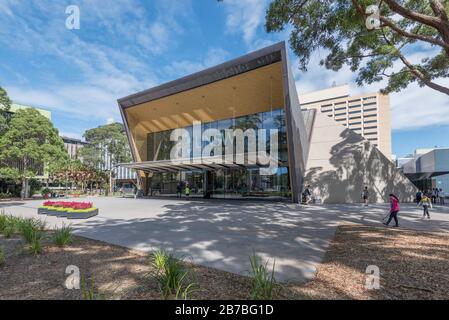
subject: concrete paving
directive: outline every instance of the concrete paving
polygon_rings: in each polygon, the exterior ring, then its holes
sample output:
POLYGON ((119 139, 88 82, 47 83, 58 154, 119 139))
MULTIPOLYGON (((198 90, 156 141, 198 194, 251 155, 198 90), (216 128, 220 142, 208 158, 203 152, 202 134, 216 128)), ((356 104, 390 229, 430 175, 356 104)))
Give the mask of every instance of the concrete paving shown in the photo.
MULTIPOLYGON (((312 278, 317 265, 323 258, 329 244, 333 238, 338 224, 345 221, 381 226, 381 220, 388 212, 388 205, 373 205, 366 207, 359 205, 330 205, 302 206, 288 203, 270 202, 181 200, 171 199, 89 198, 78 199, 80 201, 92 201, 99 210, 99 215, 86 221, 80 221, 44 216, 50 227, 72 223, 75 233, 90 238, 130 248, 149 252, 157 248, 172 250, 196 263, 243 275, 248 274, 249 262, 249 255, 254 252, 263 258, 276 261, 276 278, 281 281, 299 281, 312 278)), ((449 207, 438 207, 431 212, 432 220, 421 220, 421 209, 412 204, 403 204, 399 215, 401 228, 438 232, 449 232, 449 207)), ((0 202, 0 210, 16 215, 28 217, 37 217, 37 208, 43 201, 17 201, 13 202, 0 202)))

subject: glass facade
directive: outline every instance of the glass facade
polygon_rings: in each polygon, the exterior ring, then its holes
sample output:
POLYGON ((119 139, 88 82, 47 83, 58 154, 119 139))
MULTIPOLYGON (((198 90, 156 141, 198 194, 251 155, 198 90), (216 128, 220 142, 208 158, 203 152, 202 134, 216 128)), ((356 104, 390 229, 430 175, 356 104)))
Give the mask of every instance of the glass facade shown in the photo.
MULTIPOLYGON (((279 167, 274 175, 260 175, 259 168, 239 168, 235 169, 227 168, 216 170, 183 171, 168 173, 153 173, 150 178, 150 184, 149 195, 166 196, 175 196, 181 188, 184 194, 185 187, 189 186, 191 197, 234 198, 263 197, 290 197, 290 186, 287 159, 287 139, 284 108, 265 112, 212 122, 202 124, 201 132, 213 128, 221 131, 223 142, 225 138, 225 129, 240 129, 244 131, 248 129, 266 129, 266 151, 270 154, 270 129, 278 129, 279 159, 283 165, 279 167)), ((172 130, 148 133, 147 144, 148 160, 152 161, 165 160, 170 160, 170 152, 175 143, 169 139, 172 130)), ((194 145, 205 147, 209 142, 193 141, 192 135, 193 127, 185 127, 190 133, 192 149, 190 153, 192 158, 194 145)), ((248 152, 247 139, 245 139, 245 153, 248 152)), ((224 156, 224 145, 222 155, 224 156)))

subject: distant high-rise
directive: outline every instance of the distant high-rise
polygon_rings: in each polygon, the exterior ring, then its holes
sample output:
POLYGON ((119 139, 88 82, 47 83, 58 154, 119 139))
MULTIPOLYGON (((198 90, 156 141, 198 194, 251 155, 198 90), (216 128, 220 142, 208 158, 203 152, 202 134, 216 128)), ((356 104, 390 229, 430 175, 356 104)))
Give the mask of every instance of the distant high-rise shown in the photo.
POLYGON ((391 139, 391 122, 389 96, 378 93, 371 93, 354 96, 350 96, 348 84, 303 94, 299 97, 302 110, 311 109, 316 109, 326 114, 337 122, 347 127, 367 139, 383 153, 388 159, 392 160, 391 139))

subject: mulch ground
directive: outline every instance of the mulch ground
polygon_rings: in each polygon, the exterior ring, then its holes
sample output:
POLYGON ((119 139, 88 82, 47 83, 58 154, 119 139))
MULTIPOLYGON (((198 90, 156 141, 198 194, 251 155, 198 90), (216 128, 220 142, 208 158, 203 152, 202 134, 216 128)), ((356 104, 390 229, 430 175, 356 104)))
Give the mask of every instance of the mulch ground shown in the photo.
MULTIPOLYGON (((301 284, 291 283, 282 285, 278 298, 283 299, 449 299, 449 235, 417 232, 398 229, 377 228, 351 224, 340 226, 322 263, 318 266, 316 278, 309 282, 301 284), (380 270, 380 289, 367 290, 365 286, 367 276, 366 269, 368 265, 377 265, 380 270)), ((0 244, 6 256, 6 264, 0 267, 0 299, 82 299, 81 290, 67 290, 64 285, 67 276, 65 272, 67 266, 72 265, 78 266, 90 286, 93 277, 95 288, 107 299, 161 299, 156 282, 149 274, 153 271, 148 262, 148 255, 105 243, 75 236, 74 241, 69 247, 60 248, 52 244, 50 240, 43 240, 43 254, 35 256, 27 252, 20 237, 9 239, 0 236, 0 244)), ((248 299, 250 295, 250 278, 187 263, 193 270, 198 290, 190 297, 194 299, 248 299)))

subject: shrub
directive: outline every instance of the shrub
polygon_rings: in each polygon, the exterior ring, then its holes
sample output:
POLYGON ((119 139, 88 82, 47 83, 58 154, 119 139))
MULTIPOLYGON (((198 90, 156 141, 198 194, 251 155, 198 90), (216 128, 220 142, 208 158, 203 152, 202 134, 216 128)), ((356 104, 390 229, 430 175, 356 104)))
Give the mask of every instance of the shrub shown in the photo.
POLYGON ((272 300, 276 294, 275 289, 277 285, 274 275, 275 269, 275 260, 273 263, 273 268, 271 272, 268 271, 268 259, 263 265, 260 258, 254 253, 250 258, 250 264, 251 268, 250 272, 251 282, 251 298, 257 300, 272 300))
POLYGON ((155 269, 159 272, 161 272, 164 270, 168 260, 169 256, 165 251, 161 250, 157 250, 157 251, 153 253, 153 257, 152 264, 155 269))
POLYGON ((190 270, 183 266, 183 259, 176 259, 173 254, 170 254, 163 250, 157 250, 153 255, 150 262, 152 266, 155 270, 152 277, 158 282, 158 287, 165 299, 172 297, 176 299, 187 299, 195 290, 196 285, 194 281, 189 280, 190 274, 190 270))
POLYGON ((71 243, 72 243, 73 238, 72 237, 72 230, 71 226, 66 226, 64 223, 61 228, 57 229, 56 230, 53 237, 53 240, 55 244, 61 247, 63 247, 71 243))
POLYGON ((44 196, 45 195, 49 195, 51 192, 52 191, 48 188, 44 188, 41 190, 41 194, 44 196))
POLYGON ((37 255, 41 253, 42 252, 41 241, 42 235, 40 232, 36 232, 33 236, 33 237, 29 245, 29 250, 31 254, 37 255))
POLYGON ((3 233, 7 225, 8 221, 7 217, 4 212, 3 210, 0 214, 0 233, 3 233))
POLYGON ((14 233, 14 226, 9 224, 7 224, 3 232, 4 236, 8 239, 11 238, 14 233))
POLYGON ((3 250, 4 249, 0 247, 0 267, 2 267, 5 263, 5 255, 3 250))
POLYGON ((39 233, 43 230, 41 222, 38 220, 32 219, 24 219, 18 222, 18 228, 20 232, 26 243, 32 243, 36 238, 38 233, 39 233))

